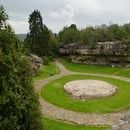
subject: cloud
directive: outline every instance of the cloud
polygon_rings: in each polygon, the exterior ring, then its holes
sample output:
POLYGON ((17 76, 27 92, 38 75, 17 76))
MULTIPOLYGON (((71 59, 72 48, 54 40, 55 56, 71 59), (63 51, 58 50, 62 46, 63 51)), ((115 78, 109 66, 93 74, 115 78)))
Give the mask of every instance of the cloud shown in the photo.
POLYGON ((108 24, 111 22, 121 24, 126 23, 130 21, 130 14, 129 16, 130 8, 130 1, 128 0, 54 0, 56 1, 48 0, 28 0, 24 1, 12 0, 0 0, 0 4, 1 2, 5 7, 6 8, 8 13, 9 13, 11 25, 13 25, 14 29, 19 33, 27 32, 28 28, 28 23, 27 23, 29 15, 34 9, 39 9, 43 17, 44 22, 49 28, 55 32, 57 32, 63 28, 63 26, 72 24, 73 23, 77 24, 79 28, 86 27, 84 26, 91 25, 108 24))
POLYGON ((74 13, 73 6, 69 4, 66 4, 62 9, 55 11, 49 11, 49 15, 50 19, 62 21, 64 24, 65 25, 67 25, 75 22, 73 21, 74 13))
POLYGON ((108 24, 110 22, 119 23, 119 24, 127 22, 130 20, 129 13, 128 13, 130 9, 130 1, 126 0, 93 0, 72 0, 70 1, 68 0, 68 3, 74 7, 75 16, 74 18, 76 23, 80 26, 86 26, 87 24, 92 25, 101 24, 105 23, 108 24))
POLYGON ((28 23, 25 21, 15 21, 9 20, 10 25, 15 29, 16 28, 17 29, 17 33, 22 33, 27 32, 28 27, 28 23))

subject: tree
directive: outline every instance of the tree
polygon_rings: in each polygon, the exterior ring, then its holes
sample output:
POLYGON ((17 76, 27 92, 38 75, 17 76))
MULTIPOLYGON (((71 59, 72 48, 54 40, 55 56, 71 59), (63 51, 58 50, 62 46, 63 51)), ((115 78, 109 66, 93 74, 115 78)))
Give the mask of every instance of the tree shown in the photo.
POLYGON ((58 55, 58 51, 59 45, 58 38, 57 34, 55 34, 50 31, 50 35, 49 46, 50 55, 48 55, 52 58, 51 59, 57 56, 58 55))
POLYGON ((69 28, 76 30, 77 30, 77 26, 75 24, 71 24, 69 28))
POLYGON ((48 50, 49 46, 49 38, 50 40, 49 32, 48 28, 43 23, 42 17, 39 11, 38 10, 34 10, 34 13, 33 11, 29 18, 29 29, 30 31, 27 36, 26 42, 28 47, 30 48, 31 52, 36 54, 40 56, 44 56, 47 55, 48 50))
POLYGON ((77 29, 76 25, 73 24, 69 27, 64 27, 62 31, 59 32, 59 38, 60 42, 65 43, 63 44, 68 44, 76 42, 79 42, 80 38, 80 33, 77 29))
POLYGON ((3 27, 6 22, 7 19, 8 21, 8 15, 7 15, 3 6, 0 6, 0 29, 3 27))
POLYGON ((93 48, 97 42, 98 41, 96 31, 93 27, 88 27, 86 29, 82 30, 81 31, 81 39, 82 43, 87 44, 91 47, 89 48, 93 48))
POLYGON ((14 130, 36 130, 34 129, 41 130, 42 128, 41 121, 38 98, 37 94, 35 94, 32 84, 31 72, 29 63, 27 59, 22 50, 22 47, 19 41, 16 37, 16 36, 12 30, 12 28, 6 24, 6 22, 0 21, 1 23, 5 25, 5 27, 1 29, 0 30, 0 83, 0 129, 3 130, 9 130, 7 129, 14 130))

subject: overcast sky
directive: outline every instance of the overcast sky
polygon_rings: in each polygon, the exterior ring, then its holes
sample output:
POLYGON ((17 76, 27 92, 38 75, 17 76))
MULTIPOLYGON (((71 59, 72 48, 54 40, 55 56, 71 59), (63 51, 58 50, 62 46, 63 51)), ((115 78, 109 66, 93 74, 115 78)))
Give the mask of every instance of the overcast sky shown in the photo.
POLYGON ((127 23, 130 21, 130 0, 0 0, 0 4, 2 4, 6 9, 10 19, 9 22, 13 27, 16 33, 27 33, 28 31, 28 19, 29 15, 34 9, 38 9, 40 11, 44 21, 43 21, 48 27, 50 29, 54 32, 57 32, 63 28, 63 26, 72 24, 73 23, 77 24, 78 28, 82 28, 89 25, 96 25, 105 24, 116 23, 120 24, 127 23))

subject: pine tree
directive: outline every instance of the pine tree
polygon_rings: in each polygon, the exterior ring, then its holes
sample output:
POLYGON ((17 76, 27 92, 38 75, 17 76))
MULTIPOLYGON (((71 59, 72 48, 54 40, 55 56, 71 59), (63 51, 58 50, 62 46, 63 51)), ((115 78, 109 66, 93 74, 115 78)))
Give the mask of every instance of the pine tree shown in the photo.
POLYGON ((40 56, 44 56, 48 55, 49 50, 49 46, 50 34, 48 28, 43 23, 42 17, 39 11, 38 10, 34 10, 34 13, 33 11, 29 18, 29 31, 30 31, 27 36, 26 43, 27 41, 27 46, 30 48, 31 52, 36 54, 40 56))

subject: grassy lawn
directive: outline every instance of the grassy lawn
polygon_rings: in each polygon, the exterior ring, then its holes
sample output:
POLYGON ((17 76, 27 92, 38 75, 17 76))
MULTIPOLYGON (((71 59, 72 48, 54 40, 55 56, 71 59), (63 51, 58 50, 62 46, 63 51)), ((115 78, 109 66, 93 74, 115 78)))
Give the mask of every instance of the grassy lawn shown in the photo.
POLYGON ((42 89, 41 94, 42 97, 49 102, 57 106, 67 109, 75 111, 91 113, 107 113, 116 112, 130 107, 130 84, 127 82, 119 80, 109 78, 97 77, 92 76, 74 75, 69 75, 56 80, 49 83, 42 89), (65 83, 74 80, 81 80, 84 79, 89 79, 102 80, 110 83, 118 87, 118 89, 117 93, 113 96, 100 99, 92 99, 84 100, 76 99, 72 98, 69 94, 65 92, 63 87, 65 83))
POLYGON ((39 71, 34 77, 34 79, 33 77, 34 81, 43 79, 48 77, 59 73, 59 71, 55 64, 53 63, 49 63, 49 65, 42 65, 39 71))
POLYGON ((130 78, 130 68, 120 68, 114 67, 116 68, 102 66, 90 65, 77 64, 73 63, 68 60, 64 59, 60 59, 60 60, 64 65, 66 68, 72 71, 80 72, 89 73, 94 73, 105 74, 109 74, 122 76, 130 78))
POLYGON ((61 121, 58 121, 43 117, 42 121, 43 125, 45 128, 45 130, 107 130, 108 127, 103 126, 105 127, 100 127, 96 126, 98 127, 93 126, 89 126, 77 125, 65 123, 61 121))

